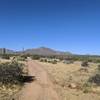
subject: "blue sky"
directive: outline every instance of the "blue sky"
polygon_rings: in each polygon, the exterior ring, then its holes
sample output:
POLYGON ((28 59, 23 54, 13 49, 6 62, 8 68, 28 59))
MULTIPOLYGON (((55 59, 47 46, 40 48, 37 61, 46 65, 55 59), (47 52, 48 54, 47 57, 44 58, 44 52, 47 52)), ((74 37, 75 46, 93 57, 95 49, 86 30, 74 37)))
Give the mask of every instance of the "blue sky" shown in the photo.
POLYGON ((99 45, 100 41, 100 0, 0 0, 0 47, 4 47, 16 50, 20 50, 24 47, 25 49, 30 48, 32 48, 44 46, 56 49, 57 50, 65 51, 69 51, 73 53, 82 54, 99 54, 100 56, 100 49, 99 45))

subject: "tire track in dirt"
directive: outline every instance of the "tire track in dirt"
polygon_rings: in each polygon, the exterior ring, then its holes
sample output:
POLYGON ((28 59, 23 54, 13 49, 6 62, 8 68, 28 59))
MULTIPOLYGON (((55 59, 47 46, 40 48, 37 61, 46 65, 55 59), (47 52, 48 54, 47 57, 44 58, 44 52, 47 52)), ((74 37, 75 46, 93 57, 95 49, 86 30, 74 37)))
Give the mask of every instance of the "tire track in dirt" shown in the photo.
POLYGON ((19 100, 61 100, 57 93, 54 89, 54 85, 51 81, 47 73, 42 67, 42 66, 34 61, 30 60, 27 62, 29 73, 30 76, 35 76, 36 78, 36 80, 30 83, 27 83, 21 92, 21 94, 19 98, 19 100))

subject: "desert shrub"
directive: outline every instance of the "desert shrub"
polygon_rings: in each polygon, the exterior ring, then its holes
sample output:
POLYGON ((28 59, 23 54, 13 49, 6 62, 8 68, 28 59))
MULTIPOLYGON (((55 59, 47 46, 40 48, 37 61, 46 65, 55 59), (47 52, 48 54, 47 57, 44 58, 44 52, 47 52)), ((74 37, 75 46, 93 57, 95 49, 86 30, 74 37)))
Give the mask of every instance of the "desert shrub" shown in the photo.
POLYGON ((57 62, 58 61, 54 60, 50 63, 55 64, 57 64, 57 62))
POLYGON ((90 77, 88 81, 91 83, 93 83, 97 85, 98 86, 100 86, 100 66, 99 64, 94 75, 90 77))
POLYGON ((30 57, 34 60, 38 60, 42 57, 38 55, 34 55, 30 57))
POLYGON ((83 67, 88 67, 89 66, 88 61, 83 61, 81 65, 83 67))
POLYGON ((100 59, 94 59, 93 62, 96 63, 100 63, 100 59))
POLYGON ((27 59, 27 55, 21 55, 22 58, 27 59))
POLYGON ((44 62, 47 62, 47 59, 44 59, 44 62))
POLYGON ((44 60, 42 59, 40 59, 40 62, 44 62, 44 60))
POLYGON ((91 92, 91 88, 90 87, 86 87, 83 89, 83 93, 87 93, 91 92))
POLYGON ((91 92, 92 84, 89 82, 87 82, 83 84, 83 91, 84 93, 88 93, 91 92))
POLYGON ((49 63, 52 63, 52 61, 50 60, 46 61, 49 63))
POLYGON ((10 56, 7 54, 5 54, 0 57, 3 59, 10 59, 10 56))
POLYGON ((89 82, 94 83, 99 86, 100 86, 100 74, 98 73, 93 76, 89 78, 89 82))
POLYGON ((75 62, 72 60, 64 60, 63 63, 66 64, 73 64, 75 62))
POLYGON ((15 58, 19 61, 26 61, 26 58, 22 56, 19 56, 15 58))
POLYGON ((19 84, 23 83, 23 73, 24 75, 23 70, 23 65, 17 62, 6 62, 8 63, 4 63, 0 64, 0 84, 6 85, 9 84, 19 84))
POLYGON ((40 60, 39 58, 40 62, 47 62, 49 61, 45 58, 40 58, 40 60))
POLYGON ((100 73, 100 65, 98 65, 98 70, 100 73))

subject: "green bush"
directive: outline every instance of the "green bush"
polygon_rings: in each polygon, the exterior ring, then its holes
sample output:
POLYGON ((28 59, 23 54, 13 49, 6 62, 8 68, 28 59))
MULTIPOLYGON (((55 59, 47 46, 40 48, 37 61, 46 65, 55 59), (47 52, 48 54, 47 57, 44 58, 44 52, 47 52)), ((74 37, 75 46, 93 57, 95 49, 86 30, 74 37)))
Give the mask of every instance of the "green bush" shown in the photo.
POLYGON ((23 80, 22 78, 24 77, 22 77, 24 73, 23 72, 23 65, 17 62, 6 62, 8 63, 4 63, 0 64, 0 83, 4 85, 11 84, 19 84, 23 83, 22 79, 23 80))
POLYGON ((3 59, 10 59, 10 56, 7 54, 5 54, 0 57, 3 59))
POLYGON ((94 83, 99 86, 100 86, 100 74, 98 73, 93 76, 89 78, 89 82, 94 83))
POLYGON ((89 66, 88 61, 83 61, 81 65, 83 67, 88 67, 89 66))
POLYGON ((47 62, 47 59, 44 59, 44 62, 47 62))
POLYGON ((97 85, 98 86, 100 86, 100 65, 98 65, 98 66, 95 73, 92 77, 90 77, 88 81, 91 83, 93 83, 97 85))
POLYGON ((26 58, 22 56, 17 56, 19 57, 16 57, 18 61, 26 61, 26 58))
POLYGON ((38 55, 34 55, 30 57, 34 60, 38 60, 42 57, 38 55))
POLYGON ((86 82, 83 86, 83 91, 84 93, 88 93, 91 92, 92 84, 90 82, 86 82))
POLYGON ((21 55, 20 57, 24 58, 22 59, 27 59, 27 55, 21 55))
POLYGON ((52 60, 52 64, 57 64, 57 61, 55 59, 53 62, 52 60))

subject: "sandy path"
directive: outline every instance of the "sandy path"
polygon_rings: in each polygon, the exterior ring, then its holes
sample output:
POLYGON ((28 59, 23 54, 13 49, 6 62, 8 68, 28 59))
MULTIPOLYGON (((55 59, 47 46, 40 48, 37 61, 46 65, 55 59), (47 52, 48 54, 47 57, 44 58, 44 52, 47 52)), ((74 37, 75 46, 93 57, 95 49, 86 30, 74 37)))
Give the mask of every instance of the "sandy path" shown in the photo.
POLYGON ((19 96, 19 100, 59 100, 59 96, 58 95, 54 89, 54 85, 53 84, 50 80, 47 73, 46 72, 42 67, 42 66, 34 61, 30 60, 29 60, 27 64, 28 64, 29 75, 32 76, 36 76, 36 80, 30 83, 27 83, 25 87, 22 91, 21 93, 22 93, 20 97, 19 96))

